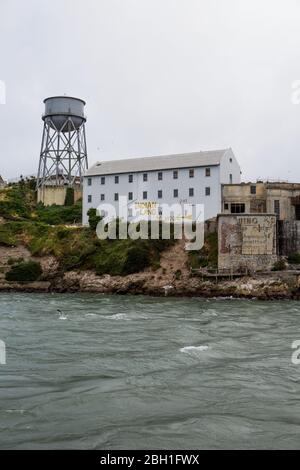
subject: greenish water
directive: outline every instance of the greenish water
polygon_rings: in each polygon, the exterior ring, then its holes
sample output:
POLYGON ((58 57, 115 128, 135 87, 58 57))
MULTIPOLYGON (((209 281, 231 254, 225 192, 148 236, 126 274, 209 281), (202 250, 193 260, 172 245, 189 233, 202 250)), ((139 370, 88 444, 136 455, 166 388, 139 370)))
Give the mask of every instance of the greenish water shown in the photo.
POLYGON ((300 302, 263 302, 243 300, 214 300, 84 295, 0 294, 0 339, 6 342, 7 365, 0 365, 0 449, 77 449, 246 448, 300 448, 300 367, 291 363, 292 342, 300 338, 300 302), (61 309, 66 319, 59 318, 56 308, 61 309))

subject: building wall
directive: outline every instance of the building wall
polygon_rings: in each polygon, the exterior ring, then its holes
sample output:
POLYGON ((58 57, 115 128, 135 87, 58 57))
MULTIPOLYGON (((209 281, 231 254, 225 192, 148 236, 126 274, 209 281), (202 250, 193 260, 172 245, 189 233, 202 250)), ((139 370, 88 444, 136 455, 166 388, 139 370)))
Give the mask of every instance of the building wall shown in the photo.
POLYGON ((276 248, 276 216, 268 214, 248 214, 228 215, 222 214, 218 216, 218 267, 220 271, 240 271, 244 272, 246 269, 250 272, 271 269, 277 259, 276 248))
POLYGON ((222 158, 220 164, 220 184, 229 184, 231 183, 240 184, 241 178, 241 170, 232 150, 229 148, 222 158))
POLYGON ((83 201, 83 223, 87 224, 88 221, 87 212, 91 207, 96 208, 101 208, 102 203, 108 203, 113 205, 117 210, 118 202, 114 201, 114 194, 128 196, 129 191, 133 193, 132 205, 136 202, 145 202, 142 192, 147 191, 147 201, 152 201, 159 205, 163 203, 168 204, 181 203, 200 204, 204 204, 205 220, 214 217, 221 210, 220 166, 210 166, 210 176, 205 176, 205 167, 194 168, 194 178, 189 178, 189 169, 178 169, 178 179, 173 179, 173 170, 161 170, 163 174, 163 181, 158 180, 158 171, 147 172, 148 177, 148 181, 143 181, 143 173, 131 173, 133 176, 133 182, 129 184, 129 173, 119 175, 119 183, 115 184, 115 175, 105 175, 105 185, 101 184, 101 175, 84 178, 83 192, 84 196, 83 201), (205 188, 210 187, 210 195, 205 196, 205 188), (189 188, 194 188, 194 196, 189 196, 189 188), (178 189, 178 197, 174 197, 173 189, 178 189), (158 190, 162 190, 162 198, 158 199, 158 190), (105 194, 105 201, 101 201, 101 194, 105 194), (88 202, 88 196, 91 196, 91 202, 88 202))
POLYGON ((227 213, 231 213, 231 203, 245 203, 245 213, 266 213, 266 189, 264 183, 242 183, 238 184, 228 185, 226 184, 222 186, 222 212, 227 213), (256 190, 255 194, 251 194, 251 186, 255 186, 256 190), (229 206, 226 209, 226 203, 229 206))
MULTIPOLYGON (((38 188, 37 197, 37 202, 42 202, 45 206, 49 206, 54 204, 57 205, 65 205, 65 201, 67 186, 59 187, 43 186, 45 187, 38 188)), ((74 203, 82 197, 82 191, 79 187, 78 189, 74 189, 74 203)))
POLYGON ((295 207, 292 202, 292 199, 300 195, 300 185, 291 183, 261 183, 242 183, 239 185, 222 185, 222 211, 225 213, 232 213, 232 204, 245 204, 245 213, 276 213, 276 205, 279 209, 278 220, 296 220, 296 214, 295 207), (251 193, 251 187, 256 187, 256 194, 251 193))
POLYGON ((291 189, 295 185, 291 185, 291 188, 283 188, 279 186, 272 186, 267 188, 267 212, 274 212, 274 206, 275 200, 279 201, 280 213, 279 220, 295 220, 295 208, 291 202, 291 198, 300 195, 300 190, 291 189))
POLYGON ((105 175, 105 185, 101 184, 101 175, 85 177, 83 187, 83 225, 88 223, 87 211, 91 208, 100 208, 104 203, 112 204, 117 210, 118 204, 114 199, 114 193, 128 197, 129 192, 133 193, 132 204, 129 200, 129 206, 136 203, 149 201, 158 206, 163 203, 171 205, 176 203, 185 204, 204 204, 204 216, 205 220, 215 217, 221 210, 221 184, 231 181, 231 176, 234 183, 240 183, 240 168, 236 159, 231 149, 229 149, 222 158, 219 165, 215 165, 167 170, 161 170, 147 171, 148 181, 143 181, 143 172, 137 172, 112 175, 105 175), (173 171, 178 170, 178 179, 173 179, 173 171), (163 172, 163 180, 158 180, 158 171, 163 172), (189 172, 190 168, 194 170, 194 177, 190 179, 189 172), (194 189, 194 195, 190 197, 189 192, 190 187, 194 189), (133 174, 133 182, 129 184, 129 174, 133 174), (158 191, 162 189, 162 198, 158 199, 158 191), (206 176, 206 168, 210 168, 210 176, 206 176), (178 197, 174 197, 174 189, 178 189, 178 197), (143 199, 143 191, 147 191, 147 199, 143 199), (119 176, 119 183, 115 184, 115 176, 119 176), (206 188, 210 187, 210 195, 206 195, 206 188), (101 202, 101 194, 104 194, 105 200, 101 202), (92 200, 89 202, 89 195, 92 200))
POLYGON ((278 239, 279 255, 284 256, 288 256, 297 252, 300 252, 300 221, 290 220, 278 221, 278 239))

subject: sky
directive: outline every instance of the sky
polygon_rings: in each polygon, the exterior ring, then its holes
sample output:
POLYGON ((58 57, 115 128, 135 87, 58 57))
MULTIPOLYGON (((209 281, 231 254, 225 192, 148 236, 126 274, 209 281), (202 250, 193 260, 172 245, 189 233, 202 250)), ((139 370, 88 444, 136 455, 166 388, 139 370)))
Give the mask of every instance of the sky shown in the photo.
POLYGON ((179 153, 232 147, 241 167, 243 181, 260 179, 300 181, 300 91, 295 100, 295 92, 300 88, 300 0, 30 0, 0 0, 0 97, 6 104, 0 104, 0 174, 8 179, 37 172, 42 133, 43 98, 65 94, 86 100, 86 126, 89 166, 100 160, 179 153))

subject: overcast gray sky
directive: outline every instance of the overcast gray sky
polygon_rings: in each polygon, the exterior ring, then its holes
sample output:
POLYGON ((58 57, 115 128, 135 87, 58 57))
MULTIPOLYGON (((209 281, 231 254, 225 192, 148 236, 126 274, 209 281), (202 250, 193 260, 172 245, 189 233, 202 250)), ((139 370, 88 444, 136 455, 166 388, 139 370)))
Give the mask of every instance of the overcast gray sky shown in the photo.
POLYGON ((0 79, 6 82, 6 105, 0 105, 0 173, 8 178, 37 171, 42 129, 43 98, 66 93, 86 100, 88 152, 90 165, 98 160, 165 154, 231 147, 240 163, 244 180, 260 178, 285 179, 300 182, 300 106, 291 103, 292 82, 300 78, 300 0, 47 0, 0 0, 0 79))

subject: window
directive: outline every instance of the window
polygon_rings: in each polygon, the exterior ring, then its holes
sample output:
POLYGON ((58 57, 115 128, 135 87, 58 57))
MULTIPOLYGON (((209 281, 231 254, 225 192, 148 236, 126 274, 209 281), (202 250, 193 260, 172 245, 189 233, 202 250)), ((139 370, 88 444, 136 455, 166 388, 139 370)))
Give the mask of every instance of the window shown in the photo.
POLYGON ((119 182, 119 176, 115 176, 115 184, 118 184, 119 182))
POLYGON ((210 188, 211 187, 206 187, 205 190, 205 194, 206 196, 210 196, 211 193, 210 188))
POLYGON ((132 208, 128 208, 128 216, 131 217, 132 217, 133 213, 133 212, 132 208))
POLYGON ((229 208, 229 207, 228 203, 224 203, 224 210, 228 210, 229 208))
POLYGON ((229 183, 232 184, 233 179, 233 175, 231 174, 229 174, 229 183))
POLYGON ((132 200, 133 198, 133 194, 134 193, 130 192, 128 194, 128 200, 132 200))
POLYGON ((92 201, 92 195, 88 195, 88 203, 91 203, 92 201))
POLYGON ((101 185, 104 185, 105 183, 105 177, 101 177, 101 185))
POLYGON ((92 178, 88 178, 88 186, 91 186, 92 184, 92 178))
POLYGON ((143 191, 143 198, 144 200, 147 199, 147 191, 143 191))
POLYGON ((278 200, 274 200, 274 211, 276 215, 276 217, 277 215, 279 219, 280 217, 280 201, 278 200))
POLYGON ((174 199, 175 198, 179 197, 178 196, 178 189, 174 189, 173 192, 174 199))
POLYGON ((158 179, 160 182, 163 178, 163 173, 162 172, 158 172, 158 179))
POLYGON ((245 213, 245 204, 243 203, 231 203, 231 213, 235 214, 236 213, 245 213))
POLYGON ((101 194, 101 201, 104 201, 105 199, 105 194, 101 194))
POLYGON ((163 214, 163 210, 161 206, 158 207, 158 212, 159 216, 162 216, 163 214))
POLYGON ((300 219, 300 205, 295 205, 295 218, 298 222, 300 219))
POLYGON ((148 175, 149 174, 145 173, 143 175, 143 180, 144 182, 148 181, 148 175))
POLYGON ((175 170, 173 172, 173 179, 178 179, 178 172, 179 171, 175 170))
POLYGON ((211 169, 210 168, 206 168, 205 171, 205 175, 206 177, 210 177, 211 175, 211 169))
POLYGON ((133 175, 131 174, 129 174, 128 178, 128 182, 131 183, 133 182, 133 175))
POLYGON ((189 177, 192 178, 194 177, 194 169, 190 169, 189 172, 189 177))
POLYGON ((161 200, 162 196, 162 190, 158 190, 158 198, 160 198, 161 200))
POLYGON ((229 159, 230 163, 232 163, 232 158, 229 159))
POLYGON ((194 196, 194 188, 189 188, 189 196, 192 197, 194 196))
POLYGON ((256 194, 256 185, 251 185, 250 188, 250 193, 254 195, 256 194))
POLYGON ((114 196, 114 200, 117 201, 119 200, 119 196, 118 193, 115 193, 114 196))

